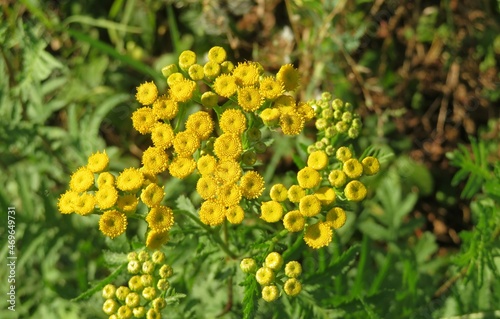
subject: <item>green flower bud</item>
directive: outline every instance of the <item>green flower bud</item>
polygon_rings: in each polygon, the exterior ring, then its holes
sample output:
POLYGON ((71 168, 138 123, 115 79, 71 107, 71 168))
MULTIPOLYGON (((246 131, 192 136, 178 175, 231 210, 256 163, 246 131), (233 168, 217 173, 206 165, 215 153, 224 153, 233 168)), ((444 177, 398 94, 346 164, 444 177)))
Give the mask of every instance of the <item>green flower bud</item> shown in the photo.
POLYGON ((356 128, 352 127, 348 130, 348 134, 349 138, 353 139, 357 138, 359 134, 359 130, 356 128))
POLYGON ((133 309, 133 313, 134 317, 138 318, 142 318, 145 317, 146 313, 146 309, 144 307, 140 306, 133 309))
POLYGON ((117 288, 115 294, 117 299, 121 301, 124 301, 126 297, 130 292, 130 290, 128 287, 124 286, 121 286, 117 288))
POLYGON ((142 292, 142 296, 147 300, 153 300, 156 296, 157 292, 155 288, 153 287, 146 287, 142 292))
POLYGON ((171 277, 173 274, 173 270, 171 266, 169 265, 164 265, 160 268, 159 273, 160 277, 165 279, 171 277))
POLYGON ((241 161, 242 159, 243 164, 251 166, 255 164, 257 157, 255 151, 251 150, 248 150, 242 154, 241 161))
POLYGON ((145 274, 151 274, 153 273, 155 268, 155 264, 151 261, 147 260, 149 261, 145 261, 142 265, 142 272, 145 274))
POLYGON ((141 267, 141 266, 140 262, 136 260, 132 260, 131 262, 130 260, 127 266, 127 271, 131 274, 136 274, 140 271, 141 267))
POLYGON ((166 303, 165 299, 158 297, 159 298, 155 298, 152 303, 154 309, 158 311, 159 312, 164 308, 166 307, 166 303))
POLYGON ((257 265, 255 260, 252 258, 244 258, 240 263, 240 269, 245 273, 253 273, 257 269, 257 265))
POLYGON ((141 282, 144 287, 148 287, 152 286, 153 281, 153 277, 149 274, 145 274, 140 277, 141 278, 141 282))
POLYGON ((329 156, 333 156, 335 153, 335 148, 331 145, 327 145, 325 149, 326 154, 329 156))
POLYGON ((152 256, 152 259, 153 263, 158 264, 156 265, 164 263, 165 259, 165 254, 163 252, 159 251, 155 251, 152 256))
POLYGON ((143 284, 141 278, 142 277, 137 275, 130 278, 128 284, 129 288, 133 291, 141 291, 143 288, 143 284))
POLYGON ((350 112, 344 112, 342 115, 342 120, 345 122, 350 123, 352 119, 352 113, 350 112))
POLYGON ((331 93, 329 92, 322 92, 321 96, 321 100, 326 101, 330 101, 332 97, 331 93))
POLYGON ((142 262, 143 262, 150 259, 150 255, 145 251, 141 251, 138 255, 138 260, 142 262))
POLYGON ((166 66, 161 70, 161 71, 164 77, 167 78, 172 74, 178 72, 178 69, 176 64, 171 64, 166 66))
POLYGON ((251 143, 256 142, 260 140, 262 135, 260 129, 256 128, 251 128, 247 130, 247 135, 248 139, 251 143))
POLYGON ((328 138, 324 137, 320 140, 325 146, 330 145, 330 140, 328 138))
POLYGON ((309 145, 307 149, 307 153, 310 154, 317 150, 315 146, 313 145, 309 145))
POLYGON ((102 291, 102 295, 104 299, 109 299, 114 297, 116 292, 116 287, 112 284, 107 284, 103 289, 102 291))
POLYGON ((334 113, 332 109, 328 108, 329 109, 324 109, 321 113, 321 117, 325 119, 329 119, 333 117, 333 113, 334 113))
POLYGON ((140 303, 140 296, 139 294, 135 292, 132 292, 128 294, 125 300, 125 303, 128 307, 133 308, 137 307, 140 303))
POLYGON ((113 299, 107 299, 104 303, 102 308, 103 312, 109 315, 115 314, 118 308, 118 303, 113 299))
POLYGON ((134 260, 138 260, 138 256, 137 252, 131 252, 127 254, 127 260, 130 261, 134 260))
POLYGON ((323 150, 325 146, 321 141, 319 141, 314 144, 314 145, 317 151, 318 150, 323 150))
POLYGON ((254 147, 255 151, 260 154, 264 153, 265 151, 266 153, 267 147, 264 142, 259 142, 254 145, 254 147))
POLYGON ((317 118, 315 125, 318 130, 320 130, 320 131, 325 129, 327 125, 327 120, 323 118, 319 118, 318 120, 317 118))
POLYGON ((325 132, 325 136, 328 138, 334 137, 335 136, 337 132, 335 128, 335 126, 331 126, 327 128, 326 128, 325 132))
POLYGON ((337 111, 337 110, 341 111, 343 107, 344 104, 342 100, 338 99, 336 99, 332 101, 332 108, 337 111))
POLYGON ((170 286, 169 280, 161 278, 157 283, 157 288, 161 291, 166 291, 170 286))
POLYGON ((336 130, 340 133, 345 133, 348 129, 348 124, 346 122, 342 121, 338 122, 335 126, 336 130))
POLYGON ((339 110, 335 110, 333 114, 334 119, 339 120, 341 119, 343 113, 341 113, 343 112, 339 110))

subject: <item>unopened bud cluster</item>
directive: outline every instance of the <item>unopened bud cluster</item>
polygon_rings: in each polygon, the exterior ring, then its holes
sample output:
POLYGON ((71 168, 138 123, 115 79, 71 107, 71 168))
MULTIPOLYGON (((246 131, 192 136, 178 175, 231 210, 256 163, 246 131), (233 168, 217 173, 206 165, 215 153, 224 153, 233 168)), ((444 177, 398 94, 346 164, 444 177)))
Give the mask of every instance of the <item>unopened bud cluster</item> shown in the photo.
POLYGON ((303 270, 300 263, 296 261, 291 261, 286 264, 284 268, 284 273, 286 277, 286 280, 282 280, 283 276, 282 276, 284 261, 282 256, 277 252, 271 252, 266 257, 262 267, 257 269, 257 262, 252 258, 244 258, 239 265, 243 272, 250 274, 255 274, 256 281, 262 286, 262 297, 265 301, 270 302, 275 301, 279 296, 279 290, 278 286, 282 286, 282 290, 289 296, 293 297, 299 294, 302 289, 302 286, 298 278, 303 270))
POLYGON ((161 311, 167 305, 165 299, 167 291, 170 286, 168 279, 173 275, 172 267, 165 262, 165 254, 159 250, 150 255, 146 250, 139 252, 132 252, 128 254, 127 272, 131 275, 127 286, 121 286, 117 287, 113 284, 109 284, 104 287, 102 291, 102 295, 105 300, 102 308, 105 314, 109 315, 109 319, 119 319, 138 318, 155 319, 162 318, 161 311))

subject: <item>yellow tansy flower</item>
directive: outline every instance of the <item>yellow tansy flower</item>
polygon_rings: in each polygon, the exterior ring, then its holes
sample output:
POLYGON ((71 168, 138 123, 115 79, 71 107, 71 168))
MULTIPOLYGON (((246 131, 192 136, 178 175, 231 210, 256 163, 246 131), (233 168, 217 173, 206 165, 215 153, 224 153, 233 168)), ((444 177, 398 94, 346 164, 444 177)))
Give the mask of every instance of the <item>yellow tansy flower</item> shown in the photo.
POLYGON ((137 92, 135 96, 137 101, 141 104, 145 106, 153 104, 153 103, 156 99, 158 95, 158 90, 156 86, 153 82, 146 82, 137 87, 137 92))
POLYGON ((171 64, 164 67, 163 67, 161 71, 164 77, 167 78, 172 74, 178 72, 178 69, 176 64, 171 64))
POLYGON ((238 135, 229 133, 224 133, 217 138, 214 143, 214 152, 217 157, 222 160, 232 159, 235 160, 241 155, 242 151, 242 145, 240 137, 238 135))
POLYGON ((184 131, 178 133, 175 137, 173 142, 173 146, 175 151, 179 156, 183 157, 187 157, 193 155, 196 150, 200 147, 200 141, 197 135, 190 131, 184 131))
POLYGON ((272 223, 279 221, 282 218, 283 214, 283 209, 280 203, 279 202, 271 201, 266 201, 268 202, 263 202, 261 205, 261 214, 260 218, 267 222, 272 223))
POLYGON ((268 285, 262 288, 262 299, 266 301, 267 302, 272 302, 276 300, 279 296, 279 291, 276 285, 268 285))
POLYGON ((242 193, 240 188, 238 185, 232 184, 227 184, 217 188, 217 198, 220 203, 227 207, 230 206, 238 205, 240 202, 242 197, 242 193))
POLYGON ((380 164, 377 158, 370 156, 368 156, 362 160, 363 170, 363 174, 366 175, 373 175, 377 173, 380 169, 380 164))
POLYGON ((304 197, 306 194, 304 189, 298 185, 292 185, 288 190, 288 198, 291 202, 296 203, 298 203, 302 197, 304 197))
POLYGON ((97 152, 93 154, 88 158, 87 167, 89 169, 94 173, 98 173, 104 171, 107 167, 109 163, 109 158, 105 152, 105 150, 103 153, 99 152, 97 152))
POLYGON ((352 153, 348 147, 342 146, 336 152, 336 158, 341 161, 344 162, 352 158, 352 153))
POLYGON ((165 151, 159 148, 155 147, 150 147, 144 151, 142 158, 142 162, 144 166, 144 170, 149 173, 156 174, 160 173, 166 170, 168 166, 168 156, 165 151))
POLYGON ((230 73, 234 70, 235 66, 234 65, 231 61, 225 61, 220 64, 221 69, 221 73, 229 74, 230 73))
POLYGON ((198 159, 197 164, 197 168, 201 175, 208 175, 214 173, 217 166, 217 162, 216 158, 211 155, 203 155, 198 159))
POLYGON ((293 91, 298 88, 300 81, 300 76, 298 70, 294 68, 291 64, 287 64, 282 66, 276 75, 277 80, 281 81, 283 83, 285 91, 293 91))
POLYGON ((216 201, 212 200, 207 200, 201 204, 199 213, 200 219, 204 224, 212 226, 216 226, 221 224, 224 220, 225 216, 225 211, 223 205, 216 201))
POLYGON ((88 168, 86 167, 80 167, 77 171, 73 173, 70 179, 69 185, 71 190, 78 192, 83 192, 87 190, 93 186, 94 184, 94 175, 92 171, 88 168))
POLYGON ((188 72, 189 75, 192 80, 197 81, 202 80, 204 77, 204 73, 203 66, 202 66, 198 64, 194 64, 189 67, 188 72))
POLYGON ((135 195, 131 194, 120 195, 119 197, 116 204, 117 204, 118 209, 122 212, 127 215, 129 215, 135 212, 136 211, 139 200, 135 195))
POLYGON ((262 267, 257 270, 256 275, 255 273, 256 280, 259 284, 263 286, 267 286, 273 282, 275 278, 275 274, 273 270, 271 268, 267 267, 262 267))
POLYGON ((238 205, 234 205, 227 208, 225 212, 226 217, 228 221, 232 224, 241 224, 244 219, 245 215, 244 211, 242 207, 238 205))
POLYGON ((334 202, 336 198, 336 194, 334 190, 330 187, 321 187, 321 188, 317 190, 314 194, 321 202, 322 205, 328 205, 334 202))
POLYGON ((176 83, 186 78, 184 76, 182 73, 178 72, 174 73, 172 73, 167 79, 167 83, 169 87, 170 87, 176 83))
POLYGON ((285 266, 285 275, 288 277, 293 278, 297 278, 301 275, 302 271, 302 267, 300 263, 296 261, 289 261, 285 266))
POLYGON ((58 204, 59 211, 63 214, 69 214, 74 212, 74 202, 78 197, 79 196, 77 192, 69 190, 62 194, 58 200, 58 204))
POLYGON ((112 186, 104 186, 99 189, 95 194, 97 205, 101 210, 109 209, 115 205, 118 199, 118 191, 112 186))
POLYGON ((279 118, 279 123, 284 135, 299 135, 302 130, 304 126, 304 119, 301 115, 296 112, 289 111, 287 112, 282 112, 279 118))
POLYGON ((343 171, 348 177, 353 179, 361 176, 363 172, 363 165, 356 159, 353 158, 346 160, 343 165, 343 171))
POLYGON ((182 70, 186 71, 188 70, 190 66, 194 65, 196 62, 196 53, 190 50, 186 50, 180 53, 178 60, 179 64, 179 66, 182 70))
POLYGON ((239 86, 251 86, 256 85, 259 79, 259 71, 257 67, 252 63, 245 62, 243 63, 239 63, 233 71, 233 75, 236 79, 239 86))
POLYGON ((164 190, 164 188, 154 183, 152 183, 142 190, 141 195, 141 201, 149 207, 154 207, 159 205, 163 199, 165 195, 164 190))
POLYGON ((94 210, 96 201, 95 200, 95 196, 91 194, 88 193, 84 193, 74 199, 73 204, 73 208, 75 209, 75 213, 76 213, 83 216, 91 214, 94 210))
POLYGON ((127 225, 127 219, 125 215, 115 210, 110 210, 112 211, 107 211, 103 213, 100 218, 99 223, 99 228, 102 233, 107 236, 113 239, 114 238, 124 233, 126 229, 127 225))
POLYGON ((312 217, 320 213, 321 211, 321 203, 319 199, 314 195, 307 195, 303 197, 302 197, 299 203, 299 211, 306 217, 312 217))
POLYGON ((340 228, 345 224, 347 216, 346 215, 345 210, 340 207, 334 207, 327 213, 325 222, 328 226, 333 228, 336 229, 340 228))
POLYGON ((281 202, 286 200, 288 195, 287 193, 288 191, 286 187, 282 184, 274 184, 271 189, 270 192, 270 196, 273 201, 281 202))
POLYGON ((169 238, 169 233, 168 231, 160 232, 152 230, 148 232, 148 233, 146 241, 146 246, 151 249, 157 249, 164 244, 168 242, 169 238))
POLYGON ((356 180, 354 180, 349 182, 346 186, 344 190, 344 193, 346 197, 349 201, 352 201, 357 202, 362 200, 366 197, 367 193, 366 186, 365 188, 364 184, 356 180))
POLYGON ((262 97, 268 99, 272 100, 276 98, 284 93, 284 83, 271 76, 267 76, 260 80, 259 87, 259 91, 262 97))
POLYGON ((116 182, 117 188, 123 191, 134 191, 140 188, 144 181, 144 176, 138 169, 134 168, 126 168, 119 175, 116 182))
POLYGON ((279 110, 275 108, 265 108, 259 115, 263 122, 266 126, 272 127, 277 125, 281 114, 279 110))
POLYGON ((251 273, 255 272, 257 268, 257 264, 254 258, 244 258, 240 263, 240 269, 245 273, 251 273))
POLYGON ((171 97, 174 101, 181 102, 185 102, 191 99, 195 90, 196 90, 196 82, 186 79, 184 79, 177 82, 170 86, 170 90, 169 90, 171 97))
POLYGON ((268 254, 265 259, 265 266, 270 268, 275 271, 280 270, 283 264, 283 257, 277 252, 272 252, 268 254))
POLYGON ((214 128, 214 124, 212 119, 208 113, 203 111, 199 111, 189 115, 189 116, 186 122, 186 131, 189 131, 197 135, 199 139, 204 140, 208 139, 212 133, 214 128))
POLYGON ((258 89, 252 86, 247 86, 245 87, 238 88, 237 94, 238 96, 238 105, 244 110, 248 112, 253 112, 259 109, 263 103, 263 99, 258 89))
POLYGON ((211 199, 215 197, 217 189, 217 182, 212 178, 208 176, 202 176, 202 177, 198 179, 196 187, 196 189, 201 198, 205 200, 211 199))
POLYGON ((321 170, 325 168, 328 164, 328 156, 325 151, 319 150, 313 152, 308 156, 307 165, 312 168, 316 170, 321 170))
POLYGON ((205 77, 211 80, 217 77, 221 74, 221 68, 220 64, 213 61, 208 61, 203 67, 205 77))
POLYGON ((254 171, 249 171, 244 174, 240 180, 240 184, 242 191, 243 196, 248 199, 253 199, 257 198, 261 195, 264 190, 265 183, 263 178, 258 172, 254 171))
POLYGON ((172 209, 166 206, 158 206, 150 209, 149 213, 147 214, 146 218, 149 228, 155 231, 159 232, 163 232, 171 229, 174 223, 174 217, 172 209))
POLYGON ((212 108, 218 105, 218 101, 219 97, 218 95, 211 91, 206 91, 208 92, 203 93, 201 97, 201 103, 204 107, 208 108, 212 108))
POLYGON ((144 134, 150 133, 157 122, 154 114, 152 109, 148 107, 142 107, 133 112, 132 117, 132 122, 134 129, 138 131, 139 133, 144 134))
POLYGON ((186 177, 192 173, 196 167, 196 163, 193 158, 176 157, 170 164, 169 167, 169 172, 172 176, 177 178, 182 179, 186 177))
POLYGON ((159 149, 165 149, 169 148, 172 144, 174 139, 174 132, 170 124, 166 123, 157 123, 154 127, 151 133, 151 139, 155 147, 159 149))
POLYGON ((285 281, 284 288, 283 288, 286 294, 293 297, 293 296, 297 296, 301 291, 302 290, 302 286, 300 282, 295 278, 290 278, 285 281))
POLYGON ((104 186, 114 186, 115 184, 115 179, 114 175, 108 172, 104 172, 100 173, 97 179, 97 184, 98 188, 100 188, 104 186))
POLYGON ((222 74, 215 79, 213 86, 214 91, 219 95, 224 97, 229 98, 236 93, 238 88, 235 77, 232 76, 227 74, 222 74))
POLYGON ((309 189, 318 186, 321 181, 321 177, 318 171, 310 167, 304 167, 304 168, 300 170, 297 174, 297 178, 299 186, 305 189, 309 189))
POLYGON ((309 103, 299 102, 297 106, 296 107, 296 111, 303 117, 305 121, 308 121, 314 118, 315 116, 315 112, 311 105, 307 104, 309 103))
POLYGON ((276 98, 273 102, 273 107, 277 108, 278 109, 285 107, 290 107, 294 108, 296 106, 296 102, 295 98, 289 95, 280 95, 280 96, 276 98))
POLYGON ((283 224, 285 228, 286 229, 291 232, 298 232, 303 230, 305 225, 305 219, 303 215, 301 214, 299 210, 292 210, 285 214, 284 218, 283 219, 283 224))
POLYGON ((222 114, 219 120, 219 125, 221 129, 224 133, 229 133, 242 134, 246 129, 246 118, 244 114, 240 110, 234 109, 226 109, 222 114))
POLYGON ((153 105, 152 111, 153 113, 158 119, 169 120, 173 119, 177 114, 179 109, 178 104, 176 101, 165 96, 161 96, 161 97, 157 99, 153 105))
POLYGON ((347 180, 347 178, 346 174, 342 171, 337 169, 338 170, 332 170, 329 175, 328 178, 331 185, 337 188, 344 186, 347 180))
POLYGON ((219 46, 215 46, 211 48, 208 53, 208 60, 217 63, 223 63, 226 59, 227 54, 224 48, 223 48, 219 46))
POLYGON ((308 246, 314 249, 318 249, 326 246, 332 241, 333 233, 331 229, 325 222, 319 222, 308 226, 304 234, 304 240, 308 246))
POLYGON ((225 160, 227 161, 222 161, 217 164, 215 171, 215 177, 224 184, 233 183, 237 182, 241 175, 241 168, 239 163, 233 160, 225 160))

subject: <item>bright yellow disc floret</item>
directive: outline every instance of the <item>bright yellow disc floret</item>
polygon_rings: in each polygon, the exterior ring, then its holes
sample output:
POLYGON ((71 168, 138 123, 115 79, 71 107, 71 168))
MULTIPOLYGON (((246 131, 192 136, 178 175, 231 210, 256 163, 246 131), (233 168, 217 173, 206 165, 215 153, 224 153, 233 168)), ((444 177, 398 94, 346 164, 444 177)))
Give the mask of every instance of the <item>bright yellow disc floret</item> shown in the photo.
POLYGON ((88 168, 86 167, 80 167, 77 171, 72 174, 69 185, 71 190, 78 192, 83 192, 87 190, 94 185, 94 175, 92 171, 88 168))
POLYGON ((69 214, 74 212, 74 202, 78 196, 78 192, 69 190, 62 194, 58 200, 58 204, 59 211, 63 214, 69 214))
POLYGON ((142 107, 133 112, 132 117, 132 122, 134 129, 138 131, 139 133, 144 134, 150 133, 157 122, 154 114, 152 109, 148 107, 142 107))
POLYGON ((165 96, 161 96, 161 97, 157 99, 153 105, 153 113, 158 119, 169 120, 173 119, 177 114, 179 109, 178 104, 176 101, 165 96))
POLYGON ((305 122, 303 116, 298 113, 294 111, 289 111, 285 112, 282 112, 279 118, 279 123, 284 135, 291 135, 291 136, 300 134, 304 126, 305 122))
POLYGON ((306 194, 304 189, 298 185, 292 185, 288 190, 288 200, 294 203, 298 203, 302 197, 304 197, 306 194))
POLYGON ((146 82, 137 87, 136 100, 141 104, 145 106, 153 104, 156 99, 158 95, 158 90, 156 86, 153 82, 146 82))
POLYGON ((98 188, 100 188, 104 186, 114 186, 115 184, 115 179, 114 175, 108 172, 104 172, 100 173, 97 179, 97 184, 98 188))
POLYGON ((221 64, 222 63, 226 60, 227 55, 225 49, 219 46, 215 46, 211 48, 208 53, 208 57, 209 61, 213 61, 213 62, 221 64))
POLYGON ((116 204, 118 197, 118 191, 112 186, 103 186, 105 187, 101 187, 95 194, 95 197, 97 202, 97 206, 102 210, 108 209, 112 207, 116 204))
POLYGON ((242 148, 241 138, 236 134, 228 133, 224 133, 217 138, 214 143, 214 152, 217 157, 221 160, 226 160, 231 159, 236 160, 241 154, 243 149, 242 148))
POLYGON ((194 171, 196 167, 196 163, 193 158, 186 158, 177 156, 170 164, 169 167, 169 172, 172 176, 180 179, 184 179, 194 171))
POLYGON ((126 194, 121 196, 120 196, 117 201, 117 206, 119 210, 123 213, 127 215, 129 215, 135 212, 138 204, 139 200, 135 195, 131 194, 126 194))
POLYGON ((242 207, 238 205, 234 205, 227 208, 225 212, 226 217, 228 221, 232 224, 241 224, 245 216, 245 215, 244 211, 242 207))
POLYGON ((331 229, 325 222, 319 222, 308 226, 304 234, 304 240, 308 246, 314 249, 318 249, 326 246, 332 241, 333 233, 331 229))
POLYGON ((343 171, 349 178, 353 179, 357 178, 361 176, 363 172, 363 166, 357 159, 353 158, 346 160, 343 165, 343 171))
POLYGON ((238 105, 244 110, 248 112, 253 112, 259 109, 263 103, 263 99, 258 89, 252 86, 238 88, 237 94, 238 96, 238 105))
POLYGON ((258 172, 254 171, 247 171, 243 176, 240 181, 240 185, 242 190, 243 197, 249 199, 253 199, 257 198, 261 195, 264 190, 264 186, 265 184, 264 179, 258 172))
POLYGON ((298 88, 300 81, 300 76, 298 70, 294 68, 292 64, 288 64, 281 66, 281 67, 276 76, 277 80, 281 81, 284 85, 284 89, 287 91, 293 91, 298 88))
POLYGON ((157 123, 154 127, 151 133, 151 138, 153 143, 155 147, 159 149, 163 149, 163 150, 168 148, 172 145, 174 138, 174 132, 170 124, 166 123, 157 123))
POLYGON ((143 152, 142 161, 145 172, 153 174, 157 174, 162 172, 166 170, 168 166, 168 156, 165 151, 159 148, 155 147, 150 147, 143 152))
POLYGON ((259 79, 259 71, 255 64, 246 62, 242 63, 239 63, 233 71, 233 75, 236 79, 239 86, 252 86, 256 85, 259 79))
POLYGON ((149 207, 154 207, 159 205, 163 199, 165 195, 163 186, 161 187, 155 183, 152 183, 142 190, 141 195, 141 201, 149 207))
POLYGON ((303 230, 305 225, 305 219, 303 215, 301 214, 299 210, 292 210, 285 214, 284 218, 283 219, 283 224, 285 228, 286 229, 291 232, 298 232, 303 230))
POLYGON ((232 76, 227 74, 222 74, 215 79, 213 86, 214 91, 219 95, 224 97, 229 98, 236 93, 238 88, 235 77, 232 76))
POLYGON ((363 170, 363 174, 368 175, 373 175, 377 173, 380 169, 380 164, 377 158, 370 156, 368 156, 362 160, 363 170))
POLYGON ((295 278, 289 278, 289 279, 285 281, 284 288, 283 288, 286 294, 293 297, 293 296, 297 296, 301 291, 302 290, 302 286, 300 282, 295 278))
POLYGON ((200 141, 197 135, 190 131, 184 131, 178 133, 175 137, 173 142, 173 146, 175 151, 179 156, 183 157, 187 157, 193 155, 196 150, 200 147, 200 141))
POLYGON ((208 175, 213 174, 217 166, 217 162, 216 158, 210 155, 204 155, 199 158, 197 162, 197 168, 201 175, 208 175))
POLYGON ((117 188, 123 191, 134 191, 140 188, 144 181, 144 175, 138 169, 134 168, 126 168, 118 177, 116 182, 117 188))
POLYGON ((321 203, 319 199, 314 195, 307 195, 303 197, 302 197, 299 203, 299 211, 306 217, 312 217, 320 213, 321 211, 321 203))
POLYGON ((214 128, 214 123, 212 119, 208 113, 203 111, 199 111, 189 115, 189 116, 186 122, 186 130, 191 132, 197 135, 199 139, 204 140, 208 139, 212 133, 214 128))
POLYGON ((190 66, 194 65, 196 62, 196 53, 190 50, 186 50, 180 53, 178 61, 179 62, 179 66, 182 70, 186 71, 188 70, 190 66))
POLYGON ((169 90, 171 98, 175 101, 180 102, 185 102, 191 99, 196 89, 196 82, 186 79, 184 79, 177 82, 170 86, 170 90, 169 90))
POLYGON ((234 109, 226 109, 222 114, 219 120, 219 125, 221 129, 224 133, 229 133, 242 134, 246 129, 246 118, 244 114, 240 110, 234 109))
POLYGON ((286 200, 288 195, 287 193, 288 191, 286 187, 282 184, 278 183, 273 185, 270 191, 270 196, 273 201, 281 202, 286 200))
POLYGON ((325 222, 328 226, 333 228, 336 229, 340 228, 345 224, 347 216, 346 215, 345 210, 340 207, 334 207, 327 213, 325 222))
POLYGON ((107 167, 109 163, 109 158, 106 153, 105 151, 103 152, 97 152, 91 155, 88 159, 87 168, 91 170, 94 173, 98 173, 104 171, 107 167))
POLYGON ((261 205, 261 214, 260 218, 267 222, 272 223, 279 221, 282 218, 283 214, 283 208, 280 203, 272 201, 266 201, 268 202, 263 202, 261 205))
POLYGON ((334 202, 336 198, 336 194, 334 189, 330 187, 325 186, 318 189, 314 194, 321 202, 322 205, 328 205, 334 202))
POLYGON ((216 201, 212 200, 209 200, 202 203, 199 213, 200 219, 204 224, 212 226, 216 226, 221 224, 224 220, 225 216, 225 211, 223 205, 216 201))
POLYGON ((90 214, 94 212, 96 201, 95 196, 91 194, 87 193, 83 193, 75 199, 73 208, 74 206, 75 213, 85 216, 90 214))
POLYGON ((344 190, 344 193, 346 197, 349 201, 353 201, 356 202, 361 201, 366 197, 367 193, 366 186, 365 188, 364 184, 356 180, 354 180, 349 182, 346 186, 344 190))
POLYGON ((318 186, 321 181, 321 177, 318 171, 310 167, 304 167, 304 168, 300 170, 297 174, 297 178, 299 186, 305 189, 310 189, 315 187, 318 186))
POLYGON ((346 175, 343 171, 336 169, 337 170, 332 170, 329 175, 328 178, 331 185, 337 188, 344 186, 347 180, 347 176, 346 175))
POLYGON ((146 246, 151 249, 157 249, 164 244, 168 242, 169 238, 169 233, 168 231, 160 232, 152 230, 148 232, 148 233, 146 241, 146 246))
POLYGON ((328 156, 325 151, 321 150, 318 150, 311 153, 308 158, 307 163, 308 166, 316 170, 321 170, 325 168, 328 164, 328 156))
POLYGON ((107 211, 103 213, 100 218, 99 223, 99 228, 102 233, 110 238, 114 238, 120 235, 125 232, 127 225, 127 219, 125 215, 115 210, 110 210, 112 211, 107 211))
POLYGON ((159 232, 163 232, 171 229, 174 223, 174 217, 172 209, 166 206, 158 206, 150 209, 150 210, 146 217, 146 220, 150 229, 159 232))
POLYGON ((268 99, 272 100, 278 97, 284 93, 284 83, 271 76, 267 76, 260 80, 259 87, 259 91, 262 97, 268 99))

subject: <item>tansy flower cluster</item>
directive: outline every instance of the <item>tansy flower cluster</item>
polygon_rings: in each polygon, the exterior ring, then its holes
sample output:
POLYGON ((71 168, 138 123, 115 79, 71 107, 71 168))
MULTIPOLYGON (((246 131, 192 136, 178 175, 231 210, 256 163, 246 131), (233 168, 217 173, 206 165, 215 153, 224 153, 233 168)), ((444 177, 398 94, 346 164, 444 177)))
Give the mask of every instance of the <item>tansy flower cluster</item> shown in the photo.
POLYGON ((333 238, 333 230, 342 227, 346 221, 346 212, 338 202, 358 202, 364 199, 367 193, 365 185, 357 179, 363 175, 373 175, 377 173, 380 166, 378 160, 374 157, 366 157, 360 162, 353 157, 350 149, 344 146, 338 149, 335 158, 329 157, 325 151, 319 150, 310 153, 307 160, 307 166, 297 172, 297 184, 292 185, 288 188, 280 183, 273 185, 270 190, 271 201, 263 202, 261 206, 261 219, 270 223, 282 221, 284 228, 290 232, 303 232, 303 237, 306 244, 312 248, 317 249, 327 246, 333 238))
POLYGON ((286 295, 293 297, 297 296, 302 291, 302 286, 298 278, 302 272, 302 267, 300 263, 296 261, 291 261, 286 264, 284 268, 284 277, 282 273, 284 261, 282 256, 277 252, 271 252, 266 257, 262 267, 257 269, 257 262, 252 258, 244 258, 240 263, 241 270, 245 273, 254 275, 257 282, 261 285, 262 289, 261 293, 264 300, 268 302, 275 301, 279 296, 279 290, 278 286, 281 286, 286 295))
POLYGON ((331 144, 327 141, 336 135, 345 135, 352 139, 357 138, 361 130, 361 121, 358 114, 353 111, 353 106, 349 103, 345 103, 339 99, 332 100, 331 94, 324 92, 320 100, 314 100, 309 102, 315 110, 316 114, 316 120, 315 125, 318 130, 318 136, 323 136, 327 139, 321 139, 313 145, 309 146, 308 151, 310 152, 317 150, 325 149, 328 153, 332 152, 325 148, 331 144))
POLYGON ((160 251, 156 251, 151 255, 146 251, 128 253, 127 257, 128 261, 127 270, 129 275, 131 275, 127 286, 121 286, 117 287, 113 284, 109 284, 104 287, 102 291, 102 296, 105 300, 102 308, 105 314, 109 315, 109 319, 133 318, 162 319, 161 310, 167 306, 166 299, 170 285, 168 280, 173 274, 173 270, 165 261, 165 255, 160 251))

